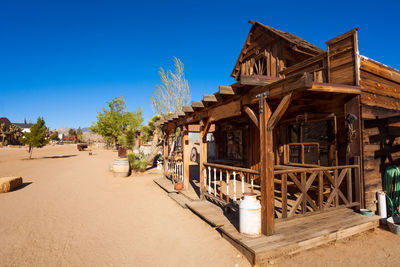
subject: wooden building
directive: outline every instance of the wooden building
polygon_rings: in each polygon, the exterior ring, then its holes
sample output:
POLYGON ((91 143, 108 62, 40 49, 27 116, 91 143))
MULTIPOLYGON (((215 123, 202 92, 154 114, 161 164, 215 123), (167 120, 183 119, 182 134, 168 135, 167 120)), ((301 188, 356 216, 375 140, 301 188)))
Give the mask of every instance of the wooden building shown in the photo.
POLYGON ((312 214, 318 214, 341 208, 359 209, 365 207, 376 211, 376 192, 382 189, 382 177, 387 164, 397 164, 398 143, 400 116, 400 72, 360 55, 358 49, 357 28, 326 42, 326 51, 294 35, 269 27, 257 22, 250 21, 252 26, 232 72, 236 82, 229 86, 220 86, 218 91, 213 94, 205 94, 202 100, 192 102, 192 106, 184 106, 182 110, 167 116, 161 121, 165 135, 164 156, 166 160, 165 174, 176 179, 182 179, 186 189, 191 185, 198 185, 201 196, 223 207, 236 207, 243 193, 250 191, 258 193, 262 207, 262 234, 274 235, 276 222, 299 218, 312 214), (195 127, 200 130, 200 150, 199 169, 194 178, 195 182, 190 180, 191 151, 188 146, 188 132, 195 127), (207 156, 207 136, 212 126, 215 146, 215 156, 211 161, 207 156), (178 136, 181 140, 178 148, 172 140, 177 128, 182 129, 178 136))

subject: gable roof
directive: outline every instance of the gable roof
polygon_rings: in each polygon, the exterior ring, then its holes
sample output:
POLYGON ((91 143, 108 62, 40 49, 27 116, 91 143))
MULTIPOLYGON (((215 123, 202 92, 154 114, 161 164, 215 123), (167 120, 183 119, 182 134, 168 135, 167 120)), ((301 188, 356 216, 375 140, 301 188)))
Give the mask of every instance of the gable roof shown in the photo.
MULTIPOLYGON (((256 21, 248 21, 253 25, 250 31, 251 33, 254 27, 261 27, 268 32, 285 41, 289 43, 296 48, 298 52, 302 52, 306 54, 317 55, 325 52, 324 50, 312 44, 301 38, 290 33, 279 30, 256 21)), ((231 75, 233 77, 235 77, 235 74, 238 69, 239 61, 241 57, 239 56, 231 75)), ((243 52, 249 39, 249 35, 240 53, 241 56, 243 52)))
POLYGON ((26 128, 30 128, 33 124, 34 123, 11 123, 14 125, 24 129, 26 128))
POLYGON ((312 44, 301 38, 290 33, 279 30, 255 21, 249 21, 250 23, 254 25, 258 25, 271 32, 277 35, 283 39, 295 45, 300 49, 302 49, 307 50, 304 52, 307 52, 312 53, 317 55, 326 51, 312 44))

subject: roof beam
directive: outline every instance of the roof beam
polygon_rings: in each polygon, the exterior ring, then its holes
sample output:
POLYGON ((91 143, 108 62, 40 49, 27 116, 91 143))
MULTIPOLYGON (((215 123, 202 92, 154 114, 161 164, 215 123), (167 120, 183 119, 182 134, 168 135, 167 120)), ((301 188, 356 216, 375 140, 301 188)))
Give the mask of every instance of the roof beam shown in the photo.
POLYGON ((284 96, 292 92, 309 89, 312 85, 313 75, 309 73, 303 73, 301 74, 297 74, 275 82, 269 85, 265 86, 259 86, 252 90, 248 96, 254 96, 268 91, 268 98, 279 98, 284 96))
POLYGON ((219 94, 223 96, 226 95, 235 95, 235 92, 233 88, 231 87, 233 86, 219 86, 219 94))
POLYGON ((335 93, 354 94, 361 94, 361 90, 360 87, 356 86, 352 86, 337 84, 321 83, 317 83, 313 82, 310 89, 306 89, 309 91, 321 92, 328 93, 335 93))
POLYGON ((279 80, 281 80, 282 79, 278 77, 264 76, 255 76, 241 75, 240 78, 240 83, 244 85, 252 85, 261 86, 268 85, 279 80))
POLYGON ((259 120, 257 116, 251 108, 247 106, 244 106, 244 110, 246 113, 256 126, 258 129, 259 127, 259 120))
POLYGON ((203 103, 209 104, 210 103, 217 103, 218 101, 215 95, 203 95, 203 103))
POLYGON ((284 96, 277 108, 271 116, 267 124, 267 130, 269 131, 273 130, 279 121, 283 116, 289 106, 292 99, 292 97, 293 93, 289 93, 288 95, 284 96))
POLYGON ((205 107, 203 102, 201 101, 192 101, 192 108, 196 109, 203 108, 205 107))
POLYGON ((179 116, 177 117, 184 117, 186 115, 184 111, 180 110, 175 113, 179 116))
POLYGON ((194 111, 192 107, 190 106, 183 106, 182 109, 183 112, 188 113, 193 113, 194 111))

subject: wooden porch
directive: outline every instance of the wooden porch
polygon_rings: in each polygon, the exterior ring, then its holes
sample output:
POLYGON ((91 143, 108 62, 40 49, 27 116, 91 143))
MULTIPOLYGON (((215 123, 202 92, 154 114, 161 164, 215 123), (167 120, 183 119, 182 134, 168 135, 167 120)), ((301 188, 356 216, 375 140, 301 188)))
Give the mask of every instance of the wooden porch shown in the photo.
MULTIPOLYGON (((379 226, 379 216, 363 216, 344 206, 333 207, 323 212, 307 212, 304 216, 300 207, 297 211, 300 216, 294 216, 287 218, 283 215, 281 207, 283 203, 280 190, 275 190, 274 202, 275 204, 275 234, 270 236, 264 235, 257 237, 249 237, 239 233, 239 216, 238 212, 225 212, 221 205, 217 205, 207 200, 200 200, 196 192, 198 189, 192 187, 200 186, 199 181, 190 185, 188 189, 178 192, 174 190, 172 181, 164 177, 154 180, 158 185, 166 191, 171 198, 184 208, 188 208, 214 228, 244 256, 254 265, 262 265, 272 259, 287 255, 291 255, 326 243, 344 238, 375 228, 379 226)), ((213 191, 209 194, 207 191, 207 199, 218 200, 213 191)), ((287 205, 293 208, 296 204, 295 200, 288 198, 287 205)), ((251 191, 251 183, 244 182, 245 191, 251 191)), ((254 185, 253 190, 260 196, 260 189, 258 185, 254 185)), ((230 198, 233 198, 233 193, 231 189, 230 198)), ((238 188, 242 187, 238 183, 238 188)))
POLYGON ((281 220, 279 219, 275 221, 275 234, 271 236, 262 235, 259 237, 253 238, 240 234, 238 230, 238 217, 236 213, 225 216, 222 210, 218 207, 207 201, 186 203, 193 212, 206 221, 218 231, 226 239, 248 259, 251 264, 256 265, 260 265, 266 263, 272 259, 286 255, 291 255, 323 244, 341 239, 375 228, 379 226, 379 220, 378 216, 364 216, 359 214, 348 208, 341 208, 330 210, 332 211, 302 217, 294 220, 281 220))

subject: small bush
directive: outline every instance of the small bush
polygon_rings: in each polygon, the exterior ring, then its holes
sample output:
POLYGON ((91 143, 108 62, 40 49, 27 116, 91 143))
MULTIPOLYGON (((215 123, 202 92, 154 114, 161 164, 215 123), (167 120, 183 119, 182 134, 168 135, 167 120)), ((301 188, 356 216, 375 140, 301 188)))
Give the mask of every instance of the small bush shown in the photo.
POLYGON ((139 172, 143 172, 146 170, 148 162, 147 161, 143 153, 141 153, 135 154, 131 152, 127 154, 127 157, 129 161, 131 169, 132 169, 139 172))

